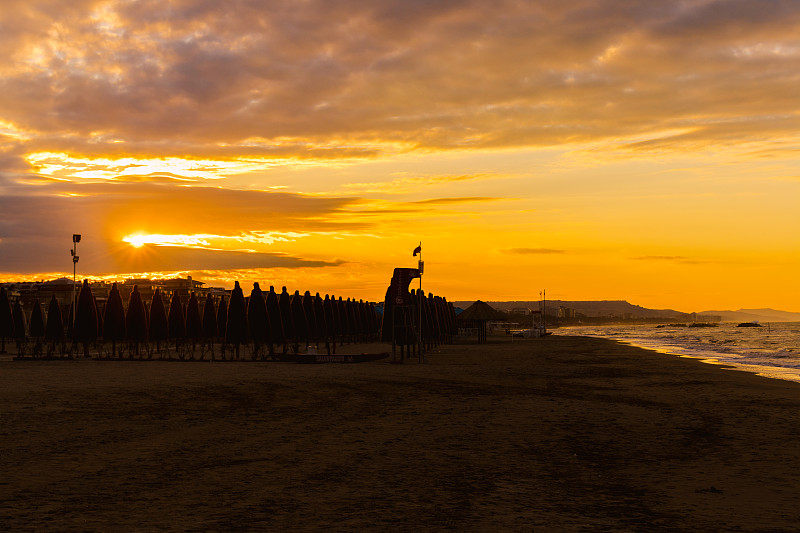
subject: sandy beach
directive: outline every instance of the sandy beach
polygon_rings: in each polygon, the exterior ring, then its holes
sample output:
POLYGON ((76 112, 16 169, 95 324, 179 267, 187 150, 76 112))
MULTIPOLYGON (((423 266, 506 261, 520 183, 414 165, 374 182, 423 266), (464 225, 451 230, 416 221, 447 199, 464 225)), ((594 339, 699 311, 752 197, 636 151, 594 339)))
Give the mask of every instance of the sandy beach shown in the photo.
POLYGON ((601 339, 553 336, 521 341, 497 338, 485 345, 445 345, 429 353, 427 362, 304 365, 285 363, 235 363, 104 361, 0 362, 0 531, 262 531, 266 530, 407 531, 797 531, 800 526, 800 386, 671 355, 659 354, 601 339))

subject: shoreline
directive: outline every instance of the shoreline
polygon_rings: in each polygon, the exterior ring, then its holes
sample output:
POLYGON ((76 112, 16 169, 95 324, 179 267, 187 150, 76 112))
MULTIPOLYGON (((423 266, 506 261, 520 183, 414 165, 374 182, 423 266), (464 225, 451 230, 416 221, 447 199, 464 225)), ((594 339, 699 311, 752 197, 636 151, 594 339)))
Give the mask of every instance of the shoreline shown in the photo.
POLYGON ((646 350, 700 360, 710 364, 728 366, 735 370, 742 371, 768 378, 800 383, 800 368, 794 367, 746 362, 749 356, 737 351, 725 353, 716 352, 710 349, 695 348, 673 344, 666 340, 655 337, 642 337, 631 339, 618 335, 613 337, 609 336, 597 335, 587 332, 580 334, 594 338, 614 340, 646 350))
POLYGON ((796 505, 800 490, 800 447, 796 446, 800 391, 796 383, 734 372, 678 356, 670 357, 608 339, 556 335, 543 338, 440 347, 428 354, 428 362, 337 364, 207 365, 81 361, 77 364, 0 362, 0 400, 3 404, 0 466, 6 475, 0 488, 2 530, 117 531, 144 530, 388 530, 685 531, 795 530, 800 518, 796 505))

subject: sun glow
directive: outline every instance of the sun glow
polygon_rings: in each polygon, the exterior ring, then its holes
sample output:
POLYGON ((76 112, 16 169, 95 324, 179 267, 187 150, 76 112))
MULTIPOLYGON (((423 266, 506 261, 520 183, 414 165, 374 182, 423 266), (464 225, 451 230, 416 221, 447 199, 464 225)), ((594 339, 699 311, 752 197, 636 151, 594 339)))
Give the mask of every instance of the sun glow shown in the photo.
POLYGON ((197 247, 206 247, 210 246, 209 238, 220 238, 219 236, 209 235, 173 235, 151 234, 132 234, 121 239, 136 248, 140 248, 147 244, 159 246, 174 246, 197 247))

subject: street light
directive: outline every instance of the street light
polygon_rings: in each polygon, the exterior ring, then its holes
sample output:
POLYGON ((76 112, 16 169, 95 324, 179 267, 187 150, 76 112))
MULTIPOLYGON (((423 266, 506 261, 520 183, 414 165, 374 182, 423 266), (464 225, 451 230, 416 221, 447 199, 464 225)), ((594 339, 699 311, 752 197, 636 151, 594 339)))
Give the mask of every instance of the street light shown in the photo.
POLYGON ((73 294, 72 305, 73 325, 72 323, 73 331, 73 341, 75 334, 76 308, 76 290, 75 286, 76 282, 76 266, 79 260, 79 256, 77 254, 77 245, 81 240, 81 234, 73 234, 72 238, 73 244, 73 250, 72 248, 71 253, 73 264, 73 294))

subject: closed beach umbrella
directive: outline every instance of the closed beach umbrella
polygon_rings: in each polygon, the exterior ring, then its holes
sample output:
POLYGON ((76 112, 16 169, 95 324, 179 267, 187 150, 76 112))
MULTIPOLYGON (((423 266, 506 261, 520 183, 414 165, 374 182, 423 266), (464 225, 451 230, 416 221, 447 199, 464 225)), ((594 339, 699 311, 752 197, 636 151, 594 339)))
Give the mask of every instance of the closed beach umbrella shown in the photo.
POLYGON ((219 337, 225 341, 226 337, 227 325, 227 317, 228 307, 224 294, 220 299, 219 305, 217 311, 217 333, 219 337))
POLYGON ((84 357, 89 357, 89 344, 96 341, 98 337, 98 316, 95 301, 88 280, 84 280, 82 286, 78 299, 75 323, 74 342, 82 343, 84 348, 84 357))
POLYGON ((199 302, 194 292, 192 292, 187 303, 186 312, 186 337, 190 339, 199 339, 202 335, 202 315, 201 317, 199 302))
POLYGON ((226 332, 226 339, 228 343, 234 344, 235 348, 235 357, 239 359, 239 352, 240 344, 247 343, 248 329, 246 304, 243 292, 237 280, 235 286, 232 292, 228 308, 226 332))
POLYGON ((52 295, 48 306, 48 311, 45 334, 45 340, 52 343, 63 342, 64 340, 64 330, 61 309, 55 295, 52 295))
POLYGON ((250 336, 254 344, 254 352, 253 357, 256 358, 260 353, 260 349, 262 345, 270 343, 270 323, 267 311, 266 302, 258 282, 255 282, 249 298, 247 309, 247 316, 250 336))
POLYGON ((285 337, 283 327, 283 323, 278 296, 274 290, 274 286, 270 286, 270 290, 266 295, 266 303, 267 313, 269 317, 271 332, 271 342, 277 345, 283 345, 285 341, 285 337))
POLYGON ((148 337, 148 331, 147 316, 143 300, 136 284, 134 286, 130 298, 129 298, 127 311, 125 315, 126 333, 128 340, 134 344, 134 352, 139 355, 139 344, 145 342, 148 337))
POLYGON ((179 350, 181 342, 186 336, 186 326, 183 307, 180 296, 176 291, 171 298, 169 310, 167 319, 168 325, 169 338, 175 341, 176 350, 179 350))
POLYGON ((314 297, 314 312, 316 320, 316 333, 315 342, 319 342, 320 340, 324 340, 327 336, 326 329, 327 331, 327 325, 325 321, 324 302, 319 293, 317 292, 314 297))
POLYGON ((295 292, 291 300, 292 320, 295 332, 295 343, 308 342, 308 323, 303 304, 303 299, 298 290, 295 292))
POLYGON ((203 338, 212 341, 218 336, 218 329, 214 299, 211 294, 207 294, 203 308, 202 333, 203 338))
POLYGON ((167 340, 169 332, 167 316, 166 311, 161 294, 160 289, 157 288, 153 295, 150 308, 149 333, 149 339, 156 342, 156 350, 160 352, 160 342, 167 340))
POLYGON ((14 323, 12 309, 5 287, 0 287, 0 353, 6 353, 5 344, 5 340, 8 339, 14 338, 14 323))
POLYGON ((291 304, 291 297, 284 285, 278 298, 281 318, 283 327, 284 339, 284 346, 291 340, 295 339, 295 335, 294 324, 292 319, 291 304))
POLYGON ((333 339, 334 346, 333 350, 335 354, 335 324, 333 301, 327 293, 323 302, 323 313, 325 324, 325 340, 328 353, 330 355, 330 343, 333 339))
POLYGON ((108 298, 105 310, 103 322, 103 340, 112 342, 112 357, 116 356, 116 342, 125 340, 126 334, 126 320, 124 308, 119 290, 116 283, 113 283, 108 298))
POLYGON ((25 340, 27 336, 27 323, 25 314, 19 301, 16 301, 13 306, 12 313, 14 325, 14 337, 19 343, 25 340))
POLYGON ((307 322, 307 337, 309 342, 314 341, 315 343, 319 336, 315 310, 314 307, 314 297, 311 296, 310 291, 305 291, 305 292, 302 298, 303 308, 307 322))
POLYGON ((41 304, 37 298, 34 302, 30 322, 30 336, 36 339, 43 339, 45 332, 45 322, 41 304))

